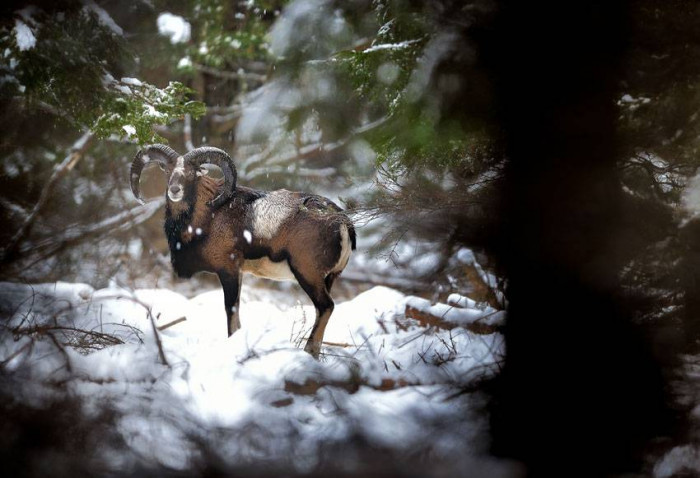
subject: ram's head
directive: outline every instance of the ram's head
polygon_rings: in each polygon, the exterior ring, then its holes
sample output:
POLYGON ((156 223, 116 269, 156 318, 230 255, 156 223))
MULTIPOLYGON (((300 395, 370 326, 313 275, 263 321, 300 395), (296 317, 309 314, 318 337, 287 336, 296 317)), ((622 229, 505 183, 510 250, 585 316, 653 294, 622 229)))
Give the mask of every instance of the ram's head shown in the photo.
POLYGON ((182 201, 188 191, 194 191, 198 179, 201 175, 206 174, 206 165, 212 164, 221 168, 224 180, 224 186, 222 192, 212 200, 210 205, 214 208, 218 208, 230 199, 236 187, 236 170, 232 160, 226 152, 220 149, 212 147, 202 147, 193 150, 184 155, 179 155, 174 149, 162 144, 155 144, 146 147, 139 151, 132 162, 130 179, 133 195, 142 203, 139 183, 142 171, 147 164, 155 163, 168 175, 168 183, 167 194, 169 201, 176 202, 182 201))

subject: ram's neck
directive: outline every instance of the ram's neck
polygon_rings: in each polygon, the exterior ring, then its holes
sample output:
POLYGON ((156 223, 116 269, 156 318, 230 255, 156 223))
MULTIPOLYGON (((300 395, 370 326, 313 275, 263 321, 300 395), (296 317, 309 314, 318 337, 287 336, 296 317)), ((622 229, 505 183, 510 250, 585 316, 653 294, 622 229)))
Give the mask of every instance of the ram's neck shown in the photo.
POLYGON ((197 202, 204 202, 204 203, 212 201, 221 192, 220 190, 223 183, 223 179, 216 179, 206 176, 200 176, 197 185, 197 202))
POLYGON ((173 203, 167 199, 164 228, 169 245, 171 250, 178 250, 182 247, 183 235, 191 221, 194 205, 190 204, 180 204, 184 202, 173 203))

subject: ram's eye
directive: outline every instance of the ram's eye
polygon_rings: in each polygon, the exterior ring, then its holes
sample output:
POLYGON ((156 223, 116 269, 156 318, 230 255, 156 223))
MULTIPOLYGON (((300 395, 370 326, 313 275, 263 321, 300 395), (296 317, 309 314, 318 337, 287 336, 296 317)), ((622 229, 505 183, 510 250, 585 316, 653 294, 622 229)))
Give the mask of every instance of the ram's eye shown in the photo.
POLYGON ((208 169, 204 168, 205 167, 200 167, 197 171, 197 176, 203 176, 208 174, 208 169))

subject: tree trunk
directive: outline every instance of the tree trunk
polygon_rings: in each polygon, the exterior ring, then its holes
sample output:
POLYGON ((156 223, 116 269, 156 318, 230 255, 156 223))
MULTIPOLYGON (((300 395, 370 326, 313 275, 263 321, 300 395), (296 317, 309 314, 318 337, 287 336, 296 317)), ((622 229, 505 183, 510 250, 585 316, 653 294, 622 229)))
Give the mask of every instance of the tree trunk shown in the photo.
POLYGON ((620 305, 618 279, 625 252, 619 237, 621 186, 616 173, 616 108, 618 72, 626 29, 624 2, 504 2, 495 27, 486 40, 483 53, 490 59, 508 150, 502 231, 498 254, 508 277, 508 315, 505 333, 507 356, 502 376, 496 385, 492 412, 493 452, 524 462, 530 475, 602 476, 612 472, 640 470, 643 450, 651 438, 663 432, 659 426, 666 417, 663 377, 650 353, 650 345, 631 324, 628 313, 620 305))

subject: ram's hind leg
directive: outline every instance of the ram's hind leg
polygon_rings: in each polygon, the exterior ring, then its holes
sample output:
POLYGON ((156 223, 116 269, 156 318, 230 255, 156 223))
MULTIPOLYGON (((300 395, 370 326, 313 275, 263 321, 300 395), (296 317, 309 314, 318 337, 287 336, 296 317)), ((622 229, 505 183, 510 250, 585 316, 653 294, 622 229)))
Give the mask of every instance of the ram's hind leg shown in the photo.
POLYGON ((313 357, 318 358, 323 340, 326 326, 334 308, 334 303, 331 297, 325 290, 321 293, 319 293, 320 297, 312 300, 316 309, 316 319, 305 347, 304 350, 312 355, 313 357))
POLYGON ((320 352, 321 347, 326 326, 334 308, 334 302, 328 293, 322 294, 322 298, 313 302, 316 309, 317 315, 314 325, 311 331, 310 336, 305 347, 305 351, 311 354, 313 357, 317 358, 320 352))
POLYGON ((304 275, 302 271, 292 266, 291 269, 300 285, 312 301, 316 310, 316 318, 304 350, 317 359, 320 351, 326 326, 334 308, 334 303, 326 287, 326 282, 324 277, 318 275, 318 273, 304 275))

